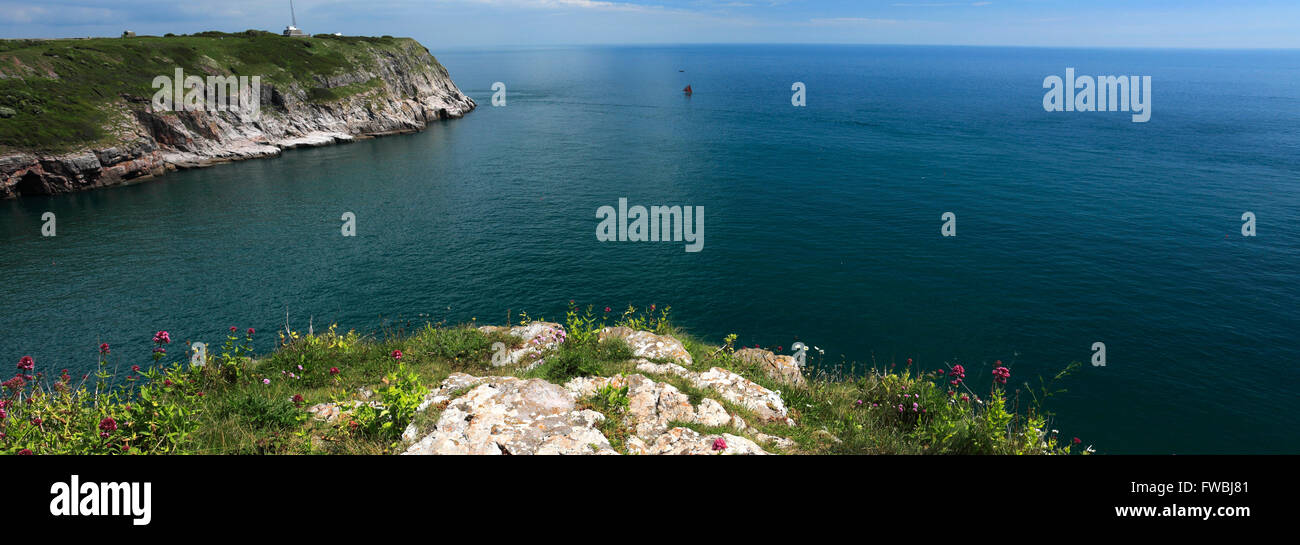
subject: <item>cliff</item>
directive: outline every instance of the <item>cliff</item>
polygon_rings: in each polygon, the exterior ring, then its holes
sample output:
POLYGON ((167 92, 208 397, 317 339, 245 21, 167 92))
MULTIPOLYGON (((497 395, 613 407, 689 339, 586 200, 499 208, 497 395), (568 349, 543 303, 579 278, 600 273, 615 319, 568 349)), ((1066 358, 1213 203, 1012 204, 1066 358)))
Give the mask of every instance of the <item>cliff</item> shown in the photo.
POLYGON ((415 39, 319 36, 308 38, 289 38, 253 30, 237 35, 211 32, 193 36, 71 40, 9 40, 0 42, 0 198, 62 193, 140 181, 175 169, 199 167, 229 161, 274 156, 288 148, 329 144, 380 135, 417 131, 434 121, 462 117, 476 105, 458 89, 443 66, 415 39), (254 97, 261 114, 255 119, 209 107, 190 112, 180 107, 158 111, 154 82, 159 76, 171 78, 178 68, 186 75, 228 77, 257 76, 261 83, 254 97))

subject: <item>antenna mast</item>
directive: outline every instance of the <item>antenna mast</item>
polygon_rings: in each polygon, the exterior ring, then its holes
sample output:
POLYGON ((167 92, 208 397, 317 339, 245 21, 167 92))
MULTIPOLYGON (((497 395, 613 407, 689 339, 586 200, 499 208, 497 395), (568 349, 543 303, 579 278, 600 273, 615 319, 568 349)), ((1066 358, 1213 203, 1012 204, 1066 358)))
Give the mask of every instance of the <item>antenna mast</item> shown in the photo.
POLYGON ((290 0, 291 8, 291 12, 292 24, 295 28, 296 26, 296 13, 294 9, 293 2, 294 1, 290 0))

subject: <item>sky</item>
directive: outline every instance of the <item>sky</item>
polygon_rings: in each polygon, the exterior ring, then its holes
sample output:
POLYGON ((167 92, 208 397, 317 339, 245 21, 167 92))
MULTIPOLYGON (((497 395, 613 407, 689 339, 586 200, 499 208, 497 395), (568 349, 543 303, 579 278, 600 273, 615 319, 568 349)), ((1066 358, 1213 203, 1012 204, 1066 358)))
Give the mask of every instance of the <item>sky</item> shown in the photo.
MULTIPOLYGON (((310 33, 410 36, 433 49, 555 45, 685 43, 839 43, 1078 47, 1240 48, 1300 48, 1300 0, 767 0, 295 0, 299 27, 310 33)), ((208 30, 237 31, 253 28, 280 32, 290 21, 289 0, 0 0, 0 38, 116 36, 129 29, 139 34, 190 33, 208 30)))

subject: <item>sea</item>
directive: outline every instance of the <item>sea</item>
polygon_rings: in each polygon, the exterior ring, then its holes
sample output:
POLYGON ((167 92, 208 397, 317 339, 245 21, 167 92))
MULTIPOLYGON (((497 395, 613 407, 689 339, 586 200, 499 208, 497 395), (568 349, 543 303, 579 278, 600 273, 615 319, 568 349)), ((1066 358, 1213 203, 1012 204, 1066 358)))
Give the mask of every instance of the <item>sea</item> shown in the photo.
POLYGON ((562 322, 569 301, 613 316, 629 306, 669 308, 675 324, 711 343, 734 333, 743 346, 809 345, 808 371, 858 375, 874 367, 931 370, 961 363, 974 389, 987 390, 996 361, 1006 366, 1023 411, 1042 385, 1075 361, 1074 371, 1048 388, 1062 391, 1042 401, 1060 434, 1106 453, 1299 453, 1300 411, 1300 51, 793 45, 683 45, 672 46, 457 49, 433 52, 480 107, 462 119, 436 123, 424 132, 286 152, 281 157, 178 172, 146 183, 74 194, 0 201, 0 365, 30 354, 46 373, 92 371, 101 341, 122 361, 148 364, 154 331, 169 330, 173 360, 192 342, 221 343, 229 327, 255 328, 258 352, 271 351, 277 330, 337 327, 382 336, 430 322, 499 324, 526 316, 562 322), (1135 123, 1130 112, 1047 111, 1045 79, 1076 75, 1150 77, 1150 120, 1135 123), (618 208, 692 206, 698 252, 684 240, 601 240, 601 207, 618 208), (56 214, 56 237, 41 236, 46 212, 56 214), (342 236, 346 213, 355 218, 355 237, 342 236))

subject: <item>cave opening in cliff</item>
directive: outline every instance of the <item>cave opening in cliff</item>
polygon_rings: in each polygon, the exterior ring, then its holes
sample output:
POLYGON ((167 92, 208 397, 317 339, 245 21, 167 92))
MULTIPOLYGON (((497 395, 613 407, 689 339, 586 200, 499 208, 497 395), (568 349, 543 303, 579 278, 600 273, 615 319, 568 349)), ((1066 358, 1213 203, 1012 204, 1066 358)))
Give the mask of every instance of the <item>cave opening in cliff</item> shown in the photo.
POLYGON ((21 196, 42 195, 47 195, 51 194, 47 185, 39 175, 33 172, 28 172, 21 177, 15 187, 16 193, 21 196))

